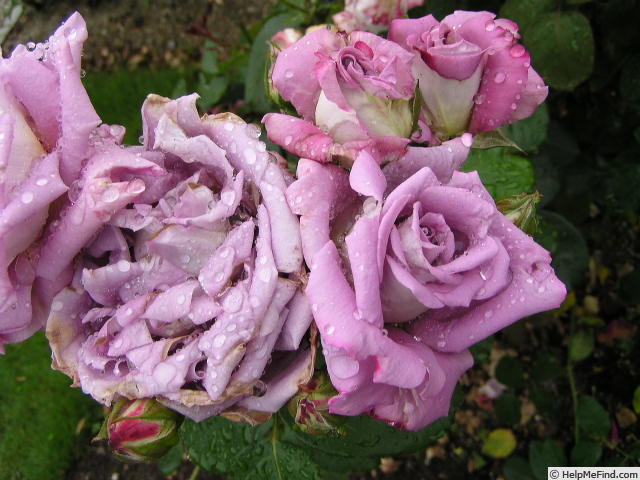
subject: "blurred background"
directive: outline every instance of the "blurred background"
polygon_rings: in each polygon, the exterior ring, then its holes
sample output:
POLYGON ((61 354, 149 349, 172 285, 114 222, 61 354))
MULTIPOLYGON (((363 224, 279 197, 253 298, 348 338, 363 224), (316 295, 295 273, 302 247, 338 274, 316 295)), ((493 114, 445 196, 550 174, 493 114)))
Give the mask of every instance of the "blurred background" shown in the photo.
MULTIPOLYGON (((552 88, 548 101, 533 117, 504 131, 521 149, 498 148, 474 153, 466 168, 478 170, 496 199, 527 189, 540 192, 538 241, 553 253, 555 269, 571 290, 561 309, 528 318, 474 347, 475 367, 464 376, 449 429, 437 442, 411 456, 382 458, 371 471, 353 473, 351 478, 428 479, 499 478, 510 480, 546 480, 546 465, 603 466, 639 465, 640 449, 640 358, 637 335, 640 324, 640 80, 639 28, 640 6, 636 0, 426 0, 425 5, 409 12, 414 17, 431 13, 439 19, 456 9, 492 11, 517 22, 536 69, 552 88), (519 177, 504 176, 495 162, 511 162, 519 177)), ((235 111, 250 121, 259 122, 263 112, 275 110, 264 94, 264 63, 270 36, 286 26, 304 27, 326 21, 344 5, 338 0, 131 0, 0 0, 0 41, 4 57, 19 43, 43 41, 76 9, 84 16, 90 30, 83 57, 84 83, 103 122, 127 126, 126 143, 138 143, 141 103, 149 92, 174 97, 197 90, 201 111, 235 111)), ((90 444, 104 415, 101 407, 68 384, 66 376, 48 369, 50 354, 44 336, 37 335, 25 343, 7 348, 7 355, 0 357, 0 479, 99 479, 224 478, 194 468, 177 447, 156 465, 128 465, 115 460, 103 444, 90 444)))

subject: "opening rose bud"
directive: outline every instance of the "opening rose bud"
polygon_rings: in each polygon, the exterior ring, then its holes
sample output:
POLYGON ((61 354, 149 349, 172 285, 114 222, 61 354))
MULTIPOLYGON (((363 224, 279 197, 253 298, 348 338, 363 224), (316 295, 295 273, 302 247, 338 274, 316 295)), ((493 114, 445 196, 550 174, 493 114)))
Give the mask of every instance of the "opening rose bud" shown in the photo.
POLYGON ((392 20, 406 16, 408 10, 414 7, 423 5, 424 0, 346 0, 344 10, 333 16, 333 19, 339 29, 346 32, 351 32, 355 30, 363 30, 373 32, 379 32, 388 28, 392 20))
POLYGON ((494 14, 487 12, 456 11, 439 22, 431 15, 418 19, 399 19, 392 22, 388 38, 416 54, 412 72, 419 82, 424 108, 423 112, 431 129, 442 141, 465 132, 480 133, 530 116, 546 97, 549 89, 531 66, 529 52, 517 41, 520 37, 517 24, 507 19, 497 19, 494 14))
POLYGON ((136 400, 120 399, 116 401, 106 418, 100 434, 93 440, 107 439, 115 455, 122 460, 135 462, 156 460, 162 456, 177 443, 179 438, 177 430, 182 420, 180 415, 151 398, 145 398, 136 400))

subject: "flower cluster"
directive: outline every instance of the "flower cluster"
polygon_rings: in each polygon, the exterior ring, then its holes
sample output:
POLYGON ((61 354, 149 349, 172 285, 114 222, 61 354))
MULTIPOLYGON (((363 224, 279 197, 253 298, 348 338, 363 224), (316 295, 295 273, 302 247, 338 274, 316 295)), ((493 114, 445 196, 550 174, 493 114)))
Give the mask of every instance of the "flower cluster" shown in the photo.
POLYGON ((345 415, 372 414, 396 426, 416 430, 447 414, 453 389, 460 375, 473 364, 468 347, 521 318, 560 305, 566 289, 552 271, 550 254, 501 214, 477 174, 458 171, 468 155, 474 135, 529 116, 544 99, 548 90, 531 66, 528 53, 518 42, 517 25, 486 12, 457 12, 438 22, 431 16, 413 20, 400 18, 391 23, 388 40, 362 30, 347 34, 323 29, 307 35, 280 53, 273 68, 273 85, 284 99, 290 102, 302 118, 271 113, 264 120, 270 139, 300 158, 294 183, 287 190, 289 205, 300 218, 303 253, 310 270, 306 292, 320 334, 329 375, 338 393, 328 401, 330 413, 345 415))
POLYGON ((460 172, 477 134, 530 116, 547 95, 547 88, 531 66, 528 53, 518 42, 517 25, 486 12, 456 12, 439 22, 430 16, 414 20, 399 18, 419 2, 353 2, 347 3, 346 12, 365 12, 374 24, 391 22, 388 39, 364 31, 340 32, 320 27, 300 38, 293 30, 273 38, 280 48, 271 74, 274 91, 293 105, 300 117, 270 112, 264 119, 269 138, 299 159, 295 178, 287 170, 285 160, 259 140, 260 129, 229 113, 198 116, 195 94, 173 100, 150 94, 142 107, 143 145, 123 147, 124 128, 101 124, 80 82, 80 54, 87 33, 81 16, 73 15, 43 46, 17 48, 8 59, 0 59, 0 346, 22 340, 44 326, 53 351, 53 366, 69 375, 75 384, 106 406, 127 399, 150 398, 197 421, 215 415, 256 423, 266 420, 301 389, 304 395, 290 405, 307 431, 335 431, 321 412, 343 415, 371 414, 401 428, 417 430, 448 413, 451 395, 460 376, 472 365, 470 346, 523 317, 560 305, 566 289, 553 272, 550 255, 499 211, 476 172, 460 172), (314 369, 318 330, 332 387, 314 369))

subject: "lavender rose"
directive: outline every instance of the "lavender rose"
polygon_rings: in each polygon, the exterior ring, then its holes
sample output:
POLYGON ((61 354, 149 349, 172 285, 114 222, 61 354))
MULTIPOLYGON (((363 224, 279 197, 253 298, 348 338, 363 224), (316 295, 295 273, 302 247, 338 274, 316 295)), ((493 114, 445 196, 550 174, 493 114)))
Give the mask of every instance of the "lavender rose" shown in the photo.
POLYGON ((355 30, 363 30, 377 33, 387 29, 393 19, 405 17, 409 9, 423 5, 424 0, 346 0, 344 10, 333 16, 333 19, 337 27, 341 30, 349 33, 355 30))
POLYGON ((403 154, 412 133, 412 117, 410 102, 414 95, 416 84, 412 71, 413 55, 398 45, 368 32, 354 32, 348 36, 322 29, 308 34, 291 46, 279 53, 273 69, 273 85, 284 99, 291 102, 303 119, 280 114, 266 114, 264 121, 270 139, 295 155, 324 162, 340 157, 354 160, 360 150, 365 149, 375 152, 382 162, 403 154))
POLYGON ((296 180, 287 190, 287 198, 294 212, 301 215, 301 230, 305 259, 312 268, 306 290, 321 337, 329 373, 339 394, 329 401, 330 412, 345 415, 371 413, 395 426, 416 430, 447 414, 453 389, 459 376, 473 363, 467 348, 524 316, 559 306, 565 295, 565 288, 552 271, 549 254, 499 212, 476 173, 455 172, 450 181, 442 183, 429 167, 404 166, 400 171, 393 164, 383 171, 372 157, 363 151, 358 157, 350 174, 338 167, 301 159, 296 180))
POLYGON ((0 353, 4 351, 4 344, 18 342, 28 337, 43 326, 52 297, 61 287, 59 278, 40 275, 40 258, 43 246, 40 239, 44 227, 57 210, 56 200, 69 190, 79 178, 82 163, 94 153, 89 134, 100 122, 81 83, 80 74, 80 61, 82 45, 87 36, 84 20, 75 13, 44 43, 31 48, 19 45, 8 58, 0 58, 0 353))
MULTIPOLYGON (((291 179, 258 139, 260 129, 229 113, 199 118, 195 107, 196 95, 170 100, 150 94, 143 107, 144 146, 124 148, 109 152, 89 170, 99 172, 115 161, 121 164, 111 174, 140 187, 87 243, 82 255, 75 259, 73 280, 54 298, 46 332, 52 347, 55 367, 70 375, 83 390, 105 405, 120 397, 134 398, 155 397, 161 402, 197 420, 221 414, 258 423, 282 406, 313 373, 313 350, 299 345, 311 321, 310 307, 300 289, 302 262, 298 220, 289 209, 283 193, 291 179), (163 173, 157 178, 150 172, 127 172, 122 166, 149 163, 163 173)), ((76 205, 95 201, 95 184, 84 184, 76 205)), ((110 188, 98 194, 102 202, 117 202, 123 193, 110 188)), ((73 218, 72 206, 65 218, 73 218)))
POLYGON ((434 134, 443 140, 466 132, 480 133, 530 116, 547 96, 548 88, 538 74, 531 66, 529 52, 517 41, 520 37, 517 24, 507 19, 496 19, 494 14, 487 12, 456 11, 439 22, 431 15, 418 19, 399 19, 392 22, 389 32, 389 39, 416 53, 413 72, 419 82, 427 122, 434 134))

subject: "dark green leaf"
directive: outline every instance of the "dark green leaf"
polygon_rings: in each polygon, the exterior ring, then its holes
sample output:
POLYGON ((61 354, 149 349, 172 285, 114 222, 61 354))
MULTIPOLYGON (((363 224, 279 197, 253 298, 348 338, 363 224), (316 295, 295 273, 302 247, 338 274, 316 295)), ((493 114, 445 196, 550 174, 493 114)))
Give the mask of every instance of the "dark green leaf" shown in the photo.
POLYGON ((200 74, 199 79, 199 84, 198 93, 200 94, 199 105, 203 110, 207 110, 216 105, 225 93, 228 86, 228 80, 226 76, 216 76, 210 77, 200 74))
POLYGON ((537 18, 526 30, 524 41, 530 52, 536 68, 549 85, 560 90, 572 90, 590 76, 593 70, 594 54, 594 42, 591 27, 587 18, 579 12, 571 11, 567 12, 559 12, 547 13, 537 18))
POLYGON ((530 24, 536 20, 541 15, 551 11, 555 8, 557 4, 556 0, 506 0, 500 10, 500 17, 507 18, 514 21, 519 25, 520 29, 524 32, 530 24))
POLYGON ((590 467, 595 466, 602 456, 602 446, 598 443, 586 441, 581 441, 572 448, 571 455, 571 465, 578 467, 590 467))
POLYGON ((520 148, 528 153, 536 152, 538 148, 546 139, 549 125, 549 116, 547 104, 543 103, 534 113, 533 115, 525 119, 503 127, 504 134, 516 144, 520 148))
POLYGON ((534 480, 534 476, 528 461, 521 457, 510 457, 505 463, 503 469, 503 473, 506 480, 534 480))
POLYGON ((534 363, 532 373, 535 379, 541 382, 551 381, 563 374, 563 367, 559 359, 554 355, 549 353, 545 353, 536 358, 534 363))
POLYGON ((580 330, 572 335, 569 345, 569 357, 573 362, 578 362, 588 357, 594 349, 594 333, 590 330, 580 330))
POLYGON ((304 19, 304 13, 300 11, 295 10, 272 17, 265 22, 253 43, 250 54, 245 81, 245 99, 250 106, 256 111, 265 113, 270 110, 271 105, 266 95, 263 82, 266 59, 269 49, 268 43, 272 36, 279 31, 289 27, 296 27, 300 25, 304 19))
POLYGON ((538 410, 542 413, 551 415, 556 414, 559 408, 559 403, 550 391, 534 383, 530 385, 531 393, 531 398, 538 410))
POLYGON ((591 396, 586 395, 582 395, 579 399, 577 407, 576 420, 579 427, 585 432, 596 437, 605 438, 609 434, 610 428, 610 422, 608 413, 596 399, 591 396))
POLYGON ((634 411, 638 414, 640 414, 640 386, 638 386, 634 391, 632 402, 633 407, 634 411))
POLYGON ((235 423, 220 417, 213 417, 198 424, 186 419, 181 428, 181 436, 184 447, 194 461, 206 469, 218 473, 227 475, 231 480, 240 479, 265 480, 284 480, 292 478, 310 479, 320 479, 320 469, 305 452, 280 440, 281 429, 288 428, 281 421, 272 419, 262 425, 255 427, 245 424, 235 423))
POLYGON ((535 478, 539 480, 548 480, 547 471, 548 467, 563 467, 567 465, 566 457, 564 451, 552 440, 548 439, 543 441, 532 441, 529 446, 529 462, 535 478))
POLYGON ((585 273, 588 266, 589 256, 587 245, 580 231, 561 215, 546 211, 539 211, 540 220, 539 231, 535 236, 536 240, 544 247, 551 252, 553 260, 552 265, 560 279, 571 287, 575 287, 583 282, 585 273))
POLYGON ((534 177, 532 165, 528 159, 508 153, 508 148, 493 148, 488 150, 472 149, 468 159, 463 166, 463 170, 467 172, 477 170, 485 186, 494 199, 498 200, 505 197, 522 193, 531 189, 534 183, 534 177))
POLYGON ((496 367, 495 374, 497 380, 504 384, 513 388, 520 388, 524 386, 524 375, 522 363, 516 357, 510 356, 504 356, 500 361, 496 367))
POLYGON ((507 392, 496 399, 495 406, 495 411, 497 416, 501 422, 507 425, 514 425, 520 422, 521 416, 521 407, 520 402, 515 394, 511 392, 507 392))
POLYGON ((158 469, 166 476, 168 476, 179 469, 182 464, 183 459, 182 457, 183 455, 182 446, 179 444, 172 448, 162 457, 157 461, 158 469))

